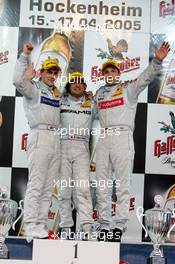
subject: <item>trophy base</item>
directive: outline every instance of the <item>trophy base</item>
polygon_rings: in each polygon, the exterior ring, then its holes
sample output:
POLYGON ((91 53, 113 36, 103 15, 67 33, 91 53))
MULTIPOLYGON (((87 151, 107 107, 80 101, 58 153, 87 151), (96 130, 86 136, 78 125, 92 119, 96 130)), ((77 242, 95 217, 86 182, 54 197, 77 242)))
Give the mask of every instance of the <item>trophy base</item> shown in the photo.
POLYGON ((9 252, 0 252, 0 259, 9 259, 9 252))
POLYGON ((6 245, 4 244, 2 245, 0 245, 0 259, 9 259, 9 252, 6 245))
POLYGON ((147 259, 147 264, 167 264, 167 260, 166 259, 161 257, 162 256, 154 256, 156 257, 151 257, 147 259))

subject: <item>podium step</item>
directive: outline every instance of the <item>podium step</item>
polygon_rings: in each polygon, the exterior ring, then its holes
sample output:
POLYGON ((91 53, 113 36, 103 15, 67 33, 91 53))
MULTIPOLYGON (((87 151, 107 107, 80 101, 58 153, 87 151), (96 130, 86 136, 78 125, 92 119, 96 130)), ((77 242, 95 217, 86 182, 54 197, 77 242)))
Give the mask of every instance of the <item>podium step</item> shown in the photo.
MULTIPOLYGON (((145 264, 147 263, 147 259, 153 249, 152 245, 148 244, 123 244, 123 242, 120 246, 120 257, 124 262, 128 262, 128 264, 145 264)), ((28 243, 24 238, 15 238, 17 237, 11 238, 11 237, 6 239, 6 244, 9 250, 10 254, 10 259, 27 260, 32 260, 33 246, 33 242, 28 243)), ((164 254, 168 261, 166 262, 169 264, 174 264, 175 262, 175 248, 172 243, 172 246, 168 245, 163 245, 164 254)))

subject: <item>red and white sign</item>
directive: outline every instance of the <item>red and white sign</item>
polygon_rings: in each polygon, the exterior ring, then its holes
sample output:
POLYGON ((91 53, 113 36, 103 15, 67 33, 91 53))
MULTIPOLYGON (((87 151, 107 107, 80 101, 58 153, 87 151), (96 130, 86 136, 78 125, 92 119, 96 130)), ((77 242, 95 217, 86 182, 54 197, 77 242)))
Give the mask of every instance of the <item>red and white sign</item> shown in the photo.
POLYGON ((152 1, 152 6, 151 11, 152 9, 151 16, 151 32, 154 33, 159 33, 163 34, 172 35, 175 29, 174 18, 175 20, 175 1, 173 0, 155 0, 157 1, 152 1))
POLYGON ((28 134, 30 130, 25 114, 23 106, 23 97, 16 97, 15 110, 15 121, 14 119, 15 124, 14 131, 13 150, 13 155, 12 166, 17 168, 19 167, 26 168, 28 167, 26 153, 25 149, 27 145, 27 134, 28 134))
MULTIPOLYGON (((100 86, 104 85, 104 81, 100 78, 101 74, 100 68, 104 62, 108 60, 111 55, 110 50, 110 42, 112 42, 112 45, 116 46, 123 41, 123 43, 127 43, 125 48, 125 52, 120 52, 120 54, 117 53, 116 56, 121 57, 120 65, 121 69, 121 73, 120 80, 124 82, 129 81, 136 79, 143 70, 148 66, 149 60, 149 34, 141 34, 121 32, 118 34, 114 34, 108 31, 102 32, 96 32, 94 35, 94 32, 87 31, 85 33, 84 56, 84 71, 88 88, 87 89, 95 93, 100 86), (144 47, 144 49, 138 49, 138 42, 140 47, 144 47)), ((139 102, 147 102, 147 88, 139 95, 139 102)))
POLYGON ((147 133, 146 156, 146 173, 165 174, 174 174, 175 172, 174 159, 175 161, 175 131, 172 124, 172 118, 170 114, 174 109, 172 105, 164 105, 154 104, 148 104, 147 129, 147 133))
POLYGON ((12 85, 13 81, 13 75, 15 63, 16 63, 18 46, 18 28, 14 27, 0 27, 0 34, 1 38, 0 45, 0 68, 1 84, 0 95, 7 96, 14 96, 15 94, 15 87, 12 85))
POLYGON ((123 98, 119 98, 115 99, 106 101, 102 101, 98 103, 99 110, 100 108, 101 110, 104 109, 116 107, 124 104, 124 102, 123 98))

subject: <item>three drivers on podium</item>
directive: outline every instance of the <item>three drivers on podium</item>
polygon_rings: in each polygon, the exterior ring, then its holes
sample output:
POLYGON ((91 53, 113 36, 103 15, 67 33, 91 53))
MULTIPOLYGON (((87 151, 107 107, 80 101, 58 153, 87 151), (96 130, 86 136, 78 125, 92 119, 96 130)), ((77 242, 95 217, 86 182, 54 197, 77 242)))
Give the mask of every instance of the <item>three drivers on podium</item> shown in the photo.
POLYGON ((41 66, 39 81, 33 80, 36 75, 34 66, 30 61, 30 57, 33 47, 31 43, 24 44, 22 53, 16 64, 14 76, 14 84, 19 92, 24 96, 24 108, 30 129, 28 140, 27 154, 29 173, 29 177, 24 204, 24 228, 26 237, 48 238, 47 217, 51 199, 53 183, 59 172, 60 180, 68 182, 72 179, 77 182, 81 181, 90 182, 89 135, 92 124, 92 120, 98 118, 101 127, 105 132, 105 136, 99 138, 96 149, 96 174, 97 186, 96 190, 98 219, 99 226, 93 231, 92 203, 89 184, 78 185, 74 188, 68 185, 60 190, 59 196, 60 230, 60 236, 66 233, 66 238, 70 239, 71 228, 74 224, 72 217, 71 201, 73 192, 73 198, 79 220, 79 229, 84 235, 83 240, 93 240, 95 231, 97 241, 120 242, 128 219, 130 196, 130 184, 134 155, 134 149, 133 134, 136 109, 139 95, 155 77, 160 71, 162 62, 170 50, 168 42, 164 42, 155 52, 155 56, 152 61, 134 82, 125 84, 119 81, 120 73, 119 64, 114 60, 107 61, 102 66, 102 72, 106 84, 98 89, 94 97, 91 92, 86 92, 86 85, 84 75, 79 72, 72 73, 65 87, 65 91, 61 96, 54 84, 61 71, 59 63, 56 59, 46 59, 41 66), (101 181, 107 182, 111 177, 111 167, 114 172, 114 181, 119 180, 120 186, 117 190, 117 208, 115 218, 111 214, 111 189, 106 184, 104 189, 97 183, 101 181), (58 133, 60 126, 67 131, 61 138, 58 133), (69 127, 76 131, 73 135, 69 133, 69 127), (87 132, 82 134, 81 129, 87 132))

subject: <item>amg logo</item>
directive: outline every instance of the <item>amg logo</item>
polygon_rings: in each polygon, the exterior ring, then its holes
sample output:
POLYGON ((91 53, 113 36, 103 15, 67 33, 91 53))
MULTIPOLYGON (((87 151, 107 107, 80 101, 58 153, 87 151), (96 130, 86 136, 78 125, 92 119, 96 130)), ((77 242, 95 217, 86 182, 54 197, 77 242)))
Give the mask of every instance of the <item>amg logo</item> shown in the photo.
POLYGON ((67 109, 63 109, 62 108, 61 113, 69 113, 82 114, 86 114, 91 115, 91 111, 84 111, 76 110, 78 111, 75 110, 67 109))

